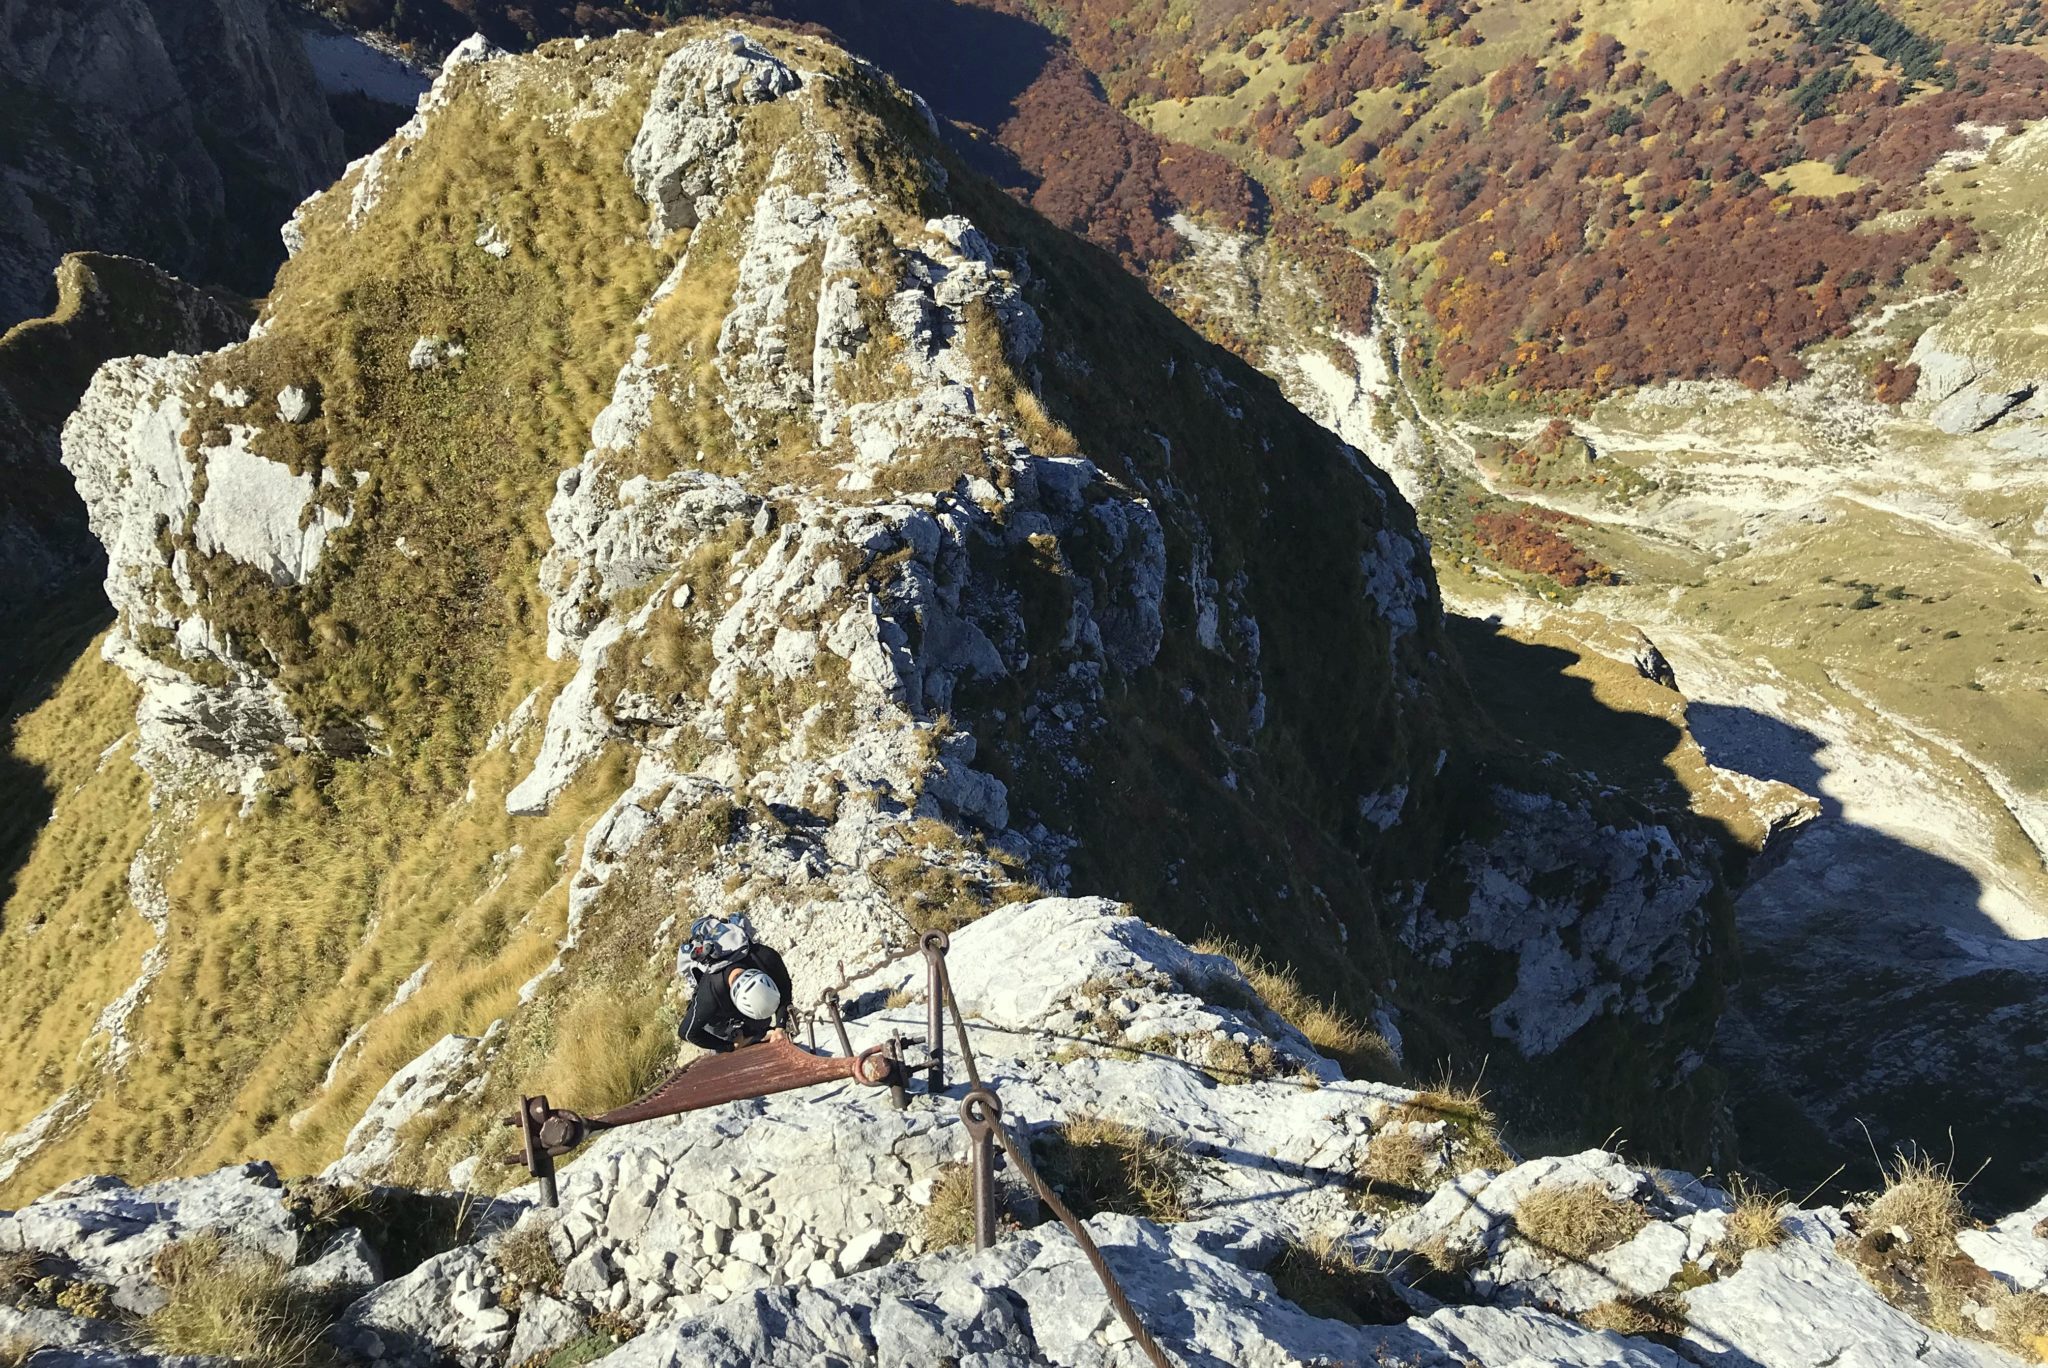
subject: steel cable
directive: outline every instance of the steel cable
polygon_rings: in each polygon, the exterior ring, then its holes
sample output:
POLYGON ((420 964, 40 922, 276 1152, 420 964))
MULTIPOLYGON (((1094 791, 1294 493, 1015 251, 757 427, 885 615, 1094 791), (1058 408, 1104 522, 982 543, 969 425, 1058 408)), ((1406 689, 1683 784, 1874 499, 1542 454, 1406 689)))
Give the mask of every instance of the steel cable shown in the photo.
MULTIPOLYGON (((1176 1368, 1172 1361, 1148 1331, 1086 1227, 1035 1169, 999 1114, 993 1119, 993 1132, 1011 1162, 1072 1235, 1103 1286, 1113 1308, 1154 1368, 1176 1368)), ((951 981, 949 967, 941 958, 939 975, 947 1011, 954 1024, 962 1061, 973 1090, 988 1091, 983 1085, 951 981)))

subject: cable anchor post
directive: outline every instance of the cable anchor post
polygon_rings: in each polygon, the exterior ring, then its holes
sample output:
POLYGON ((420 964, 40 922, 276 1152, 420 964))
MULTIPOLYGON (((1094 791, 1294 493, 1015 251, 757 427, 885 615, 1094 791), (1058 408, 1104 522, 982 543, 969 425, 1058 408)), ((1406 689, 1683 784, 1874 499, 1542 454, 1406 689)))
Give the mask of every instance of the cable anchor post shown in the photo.
POLYGON ((850 1057, 854 1054, 840 1005, 840 990, 836 988, 827 988, 822 995, 822 999, 834 1026, 842 1055, 850 1057))
POLYGON ((975 1245, 978 1251, 987 1250, 994 1244, 997 1231, 995 1173, 995 1128, 1000 1124, 1001 1106, 995 1095, 985 1088, 977 1088, 967 1094, 960 1104, 960 1114, 969 1136, 969 1160, 975 1245))
POLYGON ((900 1111, 908 1108, 907 1072, 903 1039, 900 1032, 892 1032, 886 1050, 890 1071, 889 1089, 892 1109, 900 1111))
POLYGON ((927 1081, 927 1094, 936 1095, 945 1091, 944 1057, 945 1004, 944 999, 946 956, 950 947, 949 937, 942 931, 931 931, 922 936, 921 946, 928 970, 928 999, 926 1043, 929 1057, 927 1081))

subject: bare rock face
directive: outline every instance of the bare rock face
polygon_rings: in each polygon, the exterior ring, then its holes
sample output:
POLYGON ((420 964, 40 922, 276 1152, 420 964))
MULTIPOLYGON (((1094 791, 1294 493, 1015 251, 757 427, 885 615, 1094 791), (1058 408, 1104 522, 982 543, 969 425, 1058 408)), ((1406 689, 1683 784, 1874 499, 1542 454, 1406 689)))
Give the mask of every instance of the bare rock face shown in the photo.
POLYGON ((114 4, 11 0, 0 7, 0 92, 29 122, 13 129, 0 156, 0 327, 45 311, 48 274, 66 251, 89 248, 138 255, 180 274, 261 294, 278 259, 274 233, 294 203, 335 173, 341 163, 341 140, 298 38, 281 12, 257 0, 123 0, 114 4))

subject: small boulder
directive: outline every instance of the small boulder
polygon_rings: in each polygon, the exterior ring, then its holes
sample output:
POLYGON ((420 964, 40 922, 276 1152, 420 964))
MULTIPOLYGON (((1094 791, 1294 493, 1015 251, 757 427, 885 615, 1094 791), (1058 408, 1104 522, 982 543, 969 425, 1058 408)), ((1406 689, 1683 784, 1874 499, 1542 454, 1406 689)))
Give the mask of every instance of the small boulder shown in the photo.
POLYGON ((381 1259, 359 1229, 349 1228, 338 1233, 314 1261, 292 1270, 287 1276, 288 1282, 298 1289, 312 1293, 357 1295, 381 1283, 384 1277, 381 1259))
POLYGON ((599 1246, 592 1246, 571 1260, 564 1269, 561 1280, 561 1287, 564 1292, 589 1300, 600 1299, 619 1278, 619 1272, 608 1254, 599 1246))
POLYGON ((518 1314, 518 1329, 512 1330, 512 1350, 506 1353, 507 1364, 523 1364, 544 1358, 590 1333, 590 1322, 568 1302, 537 1294, 521 1302, 518 1314))
POLYGON ((316 414, 318 407, 317 399, 308 388, 294 385, 287 385, 279 391, 277 398, 277 411, 280 418, 287 423, 302 424, 312 419, 316 414))
POLYGON ((408 356, 408 368, 414 372, 431 371, 466 354, 466 346, 442 336, 419 336, 408 356))
POLYGON ((839 1272, 844 1275, 871 1268, 882 1262, 902 1244, 902 1237, 894 1232, 870 1230, 853 1237, 838 1254, 836 1262, 839 1272))

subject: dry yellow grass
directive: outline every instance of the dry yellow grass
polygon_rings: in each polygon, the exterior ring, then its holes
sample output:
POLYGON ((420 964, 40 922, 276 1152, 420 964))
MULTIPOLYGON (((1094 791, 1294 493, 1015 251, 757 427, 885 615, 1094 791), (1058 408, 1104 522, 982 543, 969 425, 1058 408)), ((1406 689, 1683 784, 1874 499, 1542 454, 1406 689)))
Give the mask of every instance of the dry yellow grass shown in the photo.
POLYGON ((26 1250, 0 1250, 0 1294, 20 1291, 32 1285, 42 1275, 42 1257, 38 1252, 26 1250))
POLYGON ((1622 1297, 1603 1302, 1578 1315, 1579 1322, 1588 1328, 1632 1336, 1682 1336, 1689 1326, 1677 1297, 1661 1295, 1654 1297, 1622 1297))
POLYGON ((1196 944, 1198 952, 1226 957, 1236 964, 1267 1007, 1303 1034, 1317 1050, 1340 1064, 1349 1078, 1391 1081, 1400 1077, 1398 1062, 1385 1036, 1363 1025, 1336 1006, 1308 994, 1293 971, 1273 963, 1256 951, 1231 940, 1207 939, 1196 944))
POLYGON ((678 1049, 675 1015, 662 1010, 658 991, 635 993, 607 985, 573 1002, 562 1015, 553 1055, 531 1086, 557 1104, 590 1114, 604 1111, 644 1095, 673 1068, 678 1049))
MULTIPOLYGON (((208 362, 207 377, 265 392, 316 378, 325 398, 316 422, 265 431, 258 448, 300 470, 342 451, 372 477, 352 528, 329 541, 318 609, 213 557, 194 561, 221 629, 278 649, 281 685, 312 725, 377 715, 388 755, 288 761, 245 820, 232 802, 152 812, 147 782, 123 751, 99 755, 133 725, 134 691, 92 653, 12 735, 13 756, 41 771, 58 802, 0 914, 0 957, 11 973, 0 1047, 29 1085, 0 1100, 0 1132, 15 1128, 94 1067, 78 1050, 100 1008, 133 979, 152 933, 127 905, 127 865, 147 839, 166 872, 173 930, 160 986, 130 1024, 151 1064, 100 1090, 82 1121, 27 1162, 0 1191, 1 1206, 93 1166, 141 1179, 264 1152, 290 1171, 330 1159, 373 1091, 422 1047, 450 1031, 473 1033, 517 1005, 517 987, 548 961, 567 909, 556 858, 616 789, 621 774, 606 760, 545 819, 510 818, 502 809, 519 757, 480 752, 484 731, 529 691, 564 677, 543 655, 545 604, 536 573, 555 472, 578 456, 632 341, 629 319, 671 266, 670 249, 650 249, 622 159, 637 127, 634 84, 651 81, 665 40, 630 39, 622 48, 553 53, 546 63, 560 90, 527 89, 501 110, 465 77, 410 158, 391 166, 377 211, 359 231, 345 230, 346 192, 312 211, 307 248, 281 271, 274 297, 279 324, 265 337, 208 362), (565 138, 547 118, 611 51, 637 52, 618 103, 565 138), (429 331, 463 336, 464 363, 429 376, 407 370, 412 339, 429 331), (471 247, 477 222, 500 222, 517 245, 502 262, 471 247), (428 985, 399 1011, 381 1015, 399 981, 433 959, 428 985), (371 1028, 327 1088, 326 1063, 351 1030, 371 1028), (437 552, 417 561, 394 549, 402 541, 437 552)), ((197 422, 216 425, 225 415, 198 400, 197 422)))
POLYGON ((1081 1217, 1113 1211, 1169 1223, 1187 1219, 1186 1190, 1192 1167, 1188 1154, 1176 1145, 1136 1127, 1098 1116, 1082 1115, 1069 1118, 1034 1139, 1035 1162, 1041 1173, 1081 1217))
POLYGON ((1923 1265, 1946 1256, 1953 1246, 1954 1236, 1969 1222, 1961 1197, 1961 1188, 1948 1167, 1927 1158, 1901 1155, 1886 1169, 1884 1190, 1865 1208, 1863 1241, 1867 1250, 1877 1241, 1896 1238, 1894 1231, 1903 1236, 1903 1256, 1923 1265))
POLYGON ((330 1359, 323 1342, 324 1320, 310 1300, 294 1292, 285 1281, 286 1266, 275 1258, 231 1248, 209 1234, 168 1246, 156 1257, 155 1272, 170 1301, 146 1321, 146 1332, 153 1345, 169 1353, 227 1357, 258 1368, 304 1368, 330 1359))
POLYGON ((934 1185, 932 1202, 925 1212, 924 1231, 927 1245, 934 1250, 968 1243, 974 1236, 972 1172, 966 1163, 949 1164, 939 1172, 934 1185))
POLYGON ((1389 1122, 1427 1123, 1442 1122, 1445 1126, 1454 1166, 1460 1172, 1484 1169, 1500 1170, 1513 1162, 1499 1136, 1497 1119, 1486 1103, 1486 1094, 1475 1084, 1458 1084, 1445 1072, 1433 1087, 1420 1091, 1391 1111, 1389 1122))
POLYGON ((1993 1339, 2001 1346, 2026 1363, 2048 1363, 2048 1295, 2041 1292, 2015 1292, 2001 1287, 1989 1294, 1989 1308, 1993 1318, 1993 1339))
POLYGON ((1773 1247, 1783 1242, 1787 1232, 1784 1220, 1787 1196, 1782 1192, 1766 1192, 1739 1176, 1729 1183, 1728 1192, 1734 1203, 1726 1218, 1727 1238, 1740 1252, 1773 1247))
POLYGON ((1269 1042, 1258 1041, 1249 1046, 1226 1037, 1211 1041, 1205 1057, 1204 1070, 1218 1082, 1227 1085, 1247 1084, 1271 1078, 1284 1071, 1285 1063, 1269 1042))
POLYGON ((0 1336, 0 1368, 21 1368, 35 1352, 44 1347, 40 1340, 24 1335, 0 1336))
POLYGON ((546 1227, 535 1224, 521 1226, 506 1234, 491 1246, 491 1256, 508 1281, 525 1289, 547 1288, 558 1282, 562 1270, 548 1239, 546 1227))
POLYGON ((1626 1242, 1648 1224, 1648 1215, 1635 1203, 1615 1197, 1597 1184, 1581 1183, 1541 1188, 1525 1199, 1513 1213, 1518 1236, 1545 1251, 1568 1260, 1583 1261, 1626 1242))
POLYGON ((1441 1161, 1443 1146, 1412 1125, 1385 1126, 1371 1136, 1357 1170, 1360 1186, 1355 1198, 1364 1205, 1415 1199, 1409 1194, 1426 1193, 1440 1184, 1446 1172, 1441 1161))

